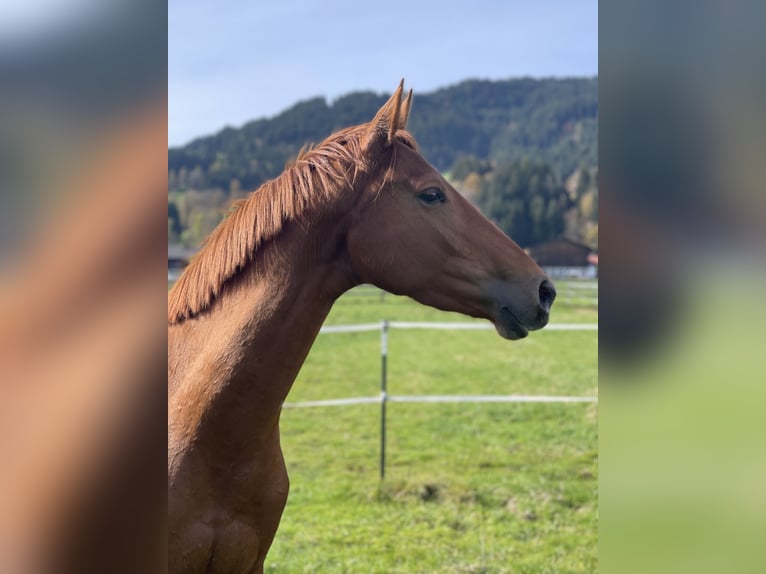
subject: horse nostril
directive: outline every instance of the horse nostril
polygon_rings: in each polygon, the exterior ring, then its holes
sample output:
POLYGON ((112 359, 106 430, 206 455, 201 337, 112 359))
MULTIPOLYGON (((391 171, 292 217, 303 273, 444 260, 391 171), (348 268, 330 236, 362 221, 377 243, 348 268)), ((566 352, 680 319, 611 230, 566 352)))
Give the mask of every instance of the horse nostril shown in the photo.
POLYGON ((546 313, 549 312, 556 296, 556 291, 552 282, 545 278, 540 285, 539 290, 539 300, 540 306, 546 313))

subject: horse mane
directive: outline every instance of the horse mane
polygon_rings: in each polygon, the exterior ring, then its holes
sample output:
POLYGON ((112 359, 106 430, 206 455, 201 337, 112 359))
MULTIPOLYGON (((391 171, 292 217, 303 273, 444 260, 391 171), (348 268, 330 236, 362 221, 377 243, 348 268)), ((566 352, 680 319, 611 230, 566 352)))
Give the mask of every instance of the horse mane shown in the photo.
POLYGON ((168 324, 179 323, 208 309, 225 286, 237 277, 255 258, 260 248, 275 239, 288 223, 300 220, 321 210, 344 192, 355 187, 359 176, 387 163, 380 188, 393 174, 396 160, 395 140, 417 151, 414 139, 406 130, 412 99, 412 89, 403 100, 403 79, 392 96, 379 110, 371 122, 344 129, 330 136, 315 148, 302 148, 294 162, 286 167, 281 175, 263 184, 246 199, 236 202, 228 216, 213 230, 197 255, 186 268, 170 292, 168 302, 168 324))
MULTIPOLYGON (((179 323, 208 309, 227 283, 236 278, 255 257, 260 248, 278 236, 287 223, 299 220, 308 213, 313 213, 340 195, 343 190, 351 188, 360 174, 368 171, 370 164, 362 150, 362 137, 368 125, 361 125, 339 131, 314 148, 304 146, 293 163, 288 165, 281 175, 264 183, 246 198, 234 203, 230 212, 208 237, 198 253, 183 272, 170 292, 168 302, 168 324, 179 323)), ((395 138, 415 150, 414 139, 405 132, 399 132, 395 138)))

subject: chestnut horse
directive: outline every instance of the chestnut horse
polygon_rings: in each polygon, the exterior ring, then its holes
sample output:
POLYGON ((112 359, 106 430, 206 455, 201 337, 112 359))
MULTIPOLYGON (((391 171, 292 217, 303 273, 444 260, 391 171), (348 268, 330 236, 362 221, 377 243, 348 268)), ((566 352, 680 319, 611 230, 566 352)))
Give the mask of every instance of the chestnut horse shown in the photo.
POLYGON ((353 286, 367 282, 428 305, 492 321, 501 336, 516 340, 546 325, 556 291, 538 266, 511 240, 483 216, 422 157, 406 126, 413 92, 403 100, 402 83, 370 123, 344 129, 309 151, 302 150, 294 164, 239 203, 213 233, 169 294, 168 368, 169 564, 170 572, 263 572, 264 560, 275 533, 288 495, 288 477, 280 445, 279 424, 281 407, 321 326, 336 299, 353 286))

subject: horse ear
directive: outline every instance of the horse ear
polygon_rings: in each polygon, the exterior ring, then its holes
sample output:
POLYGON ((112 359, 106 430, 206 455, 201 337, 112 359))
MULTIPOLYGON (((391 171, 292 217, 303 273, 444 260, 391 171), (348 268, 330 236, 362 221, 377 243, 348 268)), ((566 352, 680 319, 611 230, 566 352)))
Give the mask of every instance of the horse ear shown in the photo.
POLYGON ((398 87, 386 103, 379 109, 371 123, 365 136, 363 145, 365 149, 370 149, 379 145, 390 145, 393 141, 393 137, 397 129, 400 130, 403 86, 404 80, 402 79, 398 87))
POLYGON ((407 96, 402 105, 400 124, 398 129, 406 130, 412 102, 413 91, 410 89, 407 96))

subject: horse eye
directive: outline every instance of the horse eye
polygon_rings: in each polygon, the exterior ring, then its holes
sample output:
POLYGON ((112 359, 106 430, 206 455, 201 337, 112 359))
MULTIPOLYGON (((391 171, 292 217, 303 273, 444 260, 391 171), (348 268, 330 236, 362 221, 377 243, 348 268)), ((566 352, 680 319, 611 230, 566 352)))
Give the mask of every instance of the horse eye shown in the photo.
POLYGON ((445 197, 442 191, 438 188, 429 188, 425 190, 418 195, 418 199, 427 204, 443 203, 445 201, 445 197))

